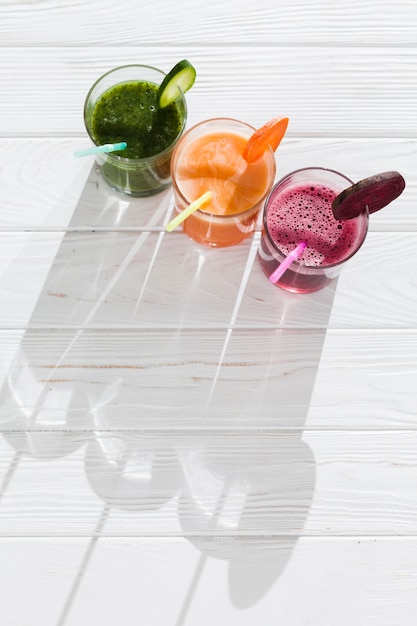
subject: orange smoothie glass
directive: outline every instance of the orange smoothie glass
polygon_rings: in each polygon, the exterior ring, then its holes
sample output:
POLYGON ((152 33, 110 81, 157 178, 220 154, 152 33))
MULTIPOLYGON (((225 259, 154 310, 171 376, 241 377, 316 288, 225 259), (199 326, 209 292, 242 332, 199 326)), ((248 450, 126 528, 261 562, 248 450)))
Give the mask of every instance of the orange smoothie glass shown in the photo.
POLYGON ((195 241, 213 247, 223 247, 237 244, 251 235, 255 227, 258 215, 274 181, 276 170, 274 152, 270 149, 254 163, 249 164, 241 156, 244 146, 256 129, 243 122, 229 118, 214 118, 199 123, 187 131, 174 149, 171 164, 171 173, 175 202, 175 208, 178 213, 208 190, 212 193, 212 198, 188 217, 182 224, 183 231, 195 241))

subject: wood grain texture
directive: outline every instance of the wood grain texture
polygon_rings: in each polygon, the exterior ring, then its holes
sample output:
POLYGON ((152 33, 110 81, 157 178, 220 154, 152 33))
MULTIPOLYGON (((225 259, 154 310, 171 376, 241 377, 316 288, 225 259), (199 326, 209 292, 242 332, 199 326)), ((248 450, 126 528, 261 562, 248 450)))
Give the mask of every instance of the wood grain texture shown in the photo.
POLYGON ((415 328, 417 320, 416 299, 417 275, 414 261, 417 234, 396 232, 370 233, 361 249, 346 265, 337 281, 321 292, 300 298, 272 286, 262 271, 257 256, 259 236, 240 245, 220 250, 200 247, 178 230, 173 233, 151 232, 68 232, 0 233, 0 255, 4 269, 0 281, 0 296, 5 303, 0 312, 0 328, 104 328, 173 328, 179 330, 187 328, 227 328, 231 327, 278 328, 415 328), (356 303, 352 308, 352 293, 356 303))
MULTIPOLYGON (((305 432, 228 432, 118 432, 115 428, 112 432, 86 432, 2 433, 8 445, 22 451, 22 456, 2 497, 0 523, 0 536, 91 536, 103 509, 107 507, 101 530, 102 536, 180 536, 200 538, 270 535, 275 536, 354 536, 358 535, 405 536, 417 534, 416 512, 417 508, 417 431, 305 432)), ((8 472, 8 465, 0 459, 0 474, 8 472)))
POLYGON ((301 432, 305 429, 417 429, 417 395, 415 391, 417 331, 319 330, 235 330, 230 334, 226 331, 189 330, 172 334, 171 330, 113 331, 103 329, 94 331, 52 331, 0 332, 0 343, 3 365, 0 394, 0 426, 3 432, 41 432, 47 429, 64 431, 119 430, 233 429, 290 429, 301 432))
POLYGON ((415 626, 417 610, 417 362, 416 185, 417 33, 415 1, 331 0, 213 2, 157 0, 145 6, 135 1, 0 0, 0 505, 0 626, 138 626, 212 626, 308 626, 415 626), (197 81, 188 94, 188 126, 210 116, 238 117, 256 126, 282 113, 291 117, 288 132, 277 153, 277 177, 298 168, 315 165, 337 169, 356 181, 385 170, 399 170, 406 179, 406 190, 397 201, 372 217, 366 243, 331 288, 298 298, 272 287, 255 258, 261 226, 252 239, 229 250, 204 250, 178 231, 167 236, 163 228, 172 210, 172 191, 144 200, 130 200, 111 191, 102 181, 92 159, 74 159, 73 150, 89 145, 81 116, 86 92, 100 74, 122 63, 147 63, 168 71, 179 58, 188 58, 197 68, 197 81))
POLYGON ((180 4, 171 0, 157 0, 145 11, 142 5, 134 0, 122 0, 116 5, 109 0, 90 0, 84 3, 80 12, 79 5, 65 0, 31 1, 3 0, 0 4, 1 46, 16 46, 16 30, 20 34, 22 42, 32 46, 119 46, 143 44, 165 46, 169 45, 224 44, 299 44, 365 44, 416 44, 416 30, 413 0, 400 0, 395 5, 367 0, 340 1, 336 4, 329 0, 294 2, 287 0, 272 3, 267 0, 260 0, 255 5, 248 0, 242 0, 237 8, 234 4, 216 0, 209 4, 197 1, 183 0, 180 4))
MULTIPOLYGON (((287 115, 291 120, 287 133, 288 137, 416 138, 415 119, 416 83, 415 79, 416 51, 414 47, 343 47, 321 48, 256 46, 210 47, 185 45, 181 49, 181 57, 186 57, 196 66, 198 76, 195 84, 187 95, 189 125, 214 116, 237 117, 257 127, 272 117, 287 115)), ((0 104, 0 136, 85 135, 82 112, 85 98, 90 87, 101 74, 117 66, 132 63, 151 64, 167 72, 180 53, 178 47, 139 46, 128 48, 31 48, 31 73, 27 72, 28 58, 26 48, 6 48, 0 59, 0 78, 6 86, 0 104)))
POLYGON ((367 623, 373 626, 412 626, 410 619, 416 608, 415 596, 417 547, 417 538, 300 538, 296 544, 289 539, 265 538, 237 538, 232 542, 224 542, 222 559, 217 550, 218 542, 208 542, 197 547, 185 539, 171 538, 102 538, 97 541, 77 538, 32 538, 0 539, 0 578, 2 593, 1 613, 12 617, 19 626, 31 622, 33 615, 45 626, 54 626, 64 618, 67 626, 88 626, 94 618, 103 626, 114 626, 122 615, 125 626, 137 626, 137 614, 146 615, 149 624, 163 623, 172 626, 189 623, 206 624, 215 621, 236 626, 252 626, 261 612, 263 626, 274 626, 281 621, 290 626, 311 622, 327 626, 367 623), (49 602, 40 601, 48 595, 49 602))

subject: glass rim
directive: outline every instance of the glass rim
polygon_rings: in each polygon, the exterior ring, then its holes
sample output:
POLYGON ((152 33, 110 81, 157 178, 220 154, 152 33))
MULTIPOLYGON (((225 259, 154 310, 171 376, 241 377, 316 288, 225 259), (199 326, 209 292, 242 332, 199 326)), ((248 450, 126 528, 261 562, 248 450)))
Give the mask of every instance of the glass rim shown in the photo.
MULTIPOLYGON (((174 165, 181 147, 191 132, 207 123, 224 122, 233 122, 245 127, 253 132, 257 129, 248 123, 231 117, 215 117, 203 120, 195 124, 186 131, 181 137, 174 149, 171 162, 171 174, 172 184, 177 194, 185 204, 190 204, 191 200, 187 199, 180 189, 173 174, 174 165)), ((196 209, 193 213, 194 215, 201 214, 207 218, 216 219, 220 221, 229 220, 237 217, 241 217, 251 213, 258 204, 264 202, 271 191, 269 186, 267 190, 255 204, 241 212, 225 215, 221 215, 207 211, 201 208, 196 209)), ((273 172, 272 181, 274 180, 276 172, 276 165, 274 153, 269 145, 268 152, 272 158, 273 172)))
MULTIPOLYGON (((150 155, 146 157, 136 158, 125 157, 111 153, 106 153, 100 156, 115 163, 122 163, 125 165, 146 163, 150 160, 163 157, 170 152, 183 134, 186 125, 188 112, 185 95, 179 86, 178 89, 184 108, 184 115, 182 115, 182 125, 180 130, 173 141, 163 151, 150 155)), ((95 88, 106 78, 117 71, 142 68, 146 70, 151 70, 160 73, 163 78, 167 74, 162 70, 153 66, 145 64, 125 64, 111 69, 99 76, 91 86, 88 91, 84 101, 83 114, 84 124, 90 139, 96 147, 99 145, 94 138, 87 123, 87 103, 95 88)), ((130 81, 127 78, 126 81, 115 82, 112 86, 130 81)), ((141 80, 139 79, 131 79, 134 80, 141 80)), ((109 85, 108 89, 112 88, 109 85)))
MULTIPOLYGON (((265 233, 272 248, 285 260, 288 255, 281 250, 273 240, 269 231, 267 223, 267 213, 269 203, 274 193, 279 186, 293 175, 305 172, 328 172, 346 180, 351 186, 355 183, 348 177, 335 169, 318 166, 310 166, 294 170, 280 178, 272 187, 265 201, 262 221, 265 233)), ((292 263, 293 266, 307 269, 313 271, 320 271, 337 267, 346 262, 354 256, 362 246, 366 238, 369 225, 369 211, 366 205, 364 209, 353 221, 357 221, 365 219, 365 228, 361 240, 352 252, 341 260, 334 263, 321 264, 316 266, 305 264, 296 259, 292 263)), ((347 222, 352 220, 343 220, 347 222)))

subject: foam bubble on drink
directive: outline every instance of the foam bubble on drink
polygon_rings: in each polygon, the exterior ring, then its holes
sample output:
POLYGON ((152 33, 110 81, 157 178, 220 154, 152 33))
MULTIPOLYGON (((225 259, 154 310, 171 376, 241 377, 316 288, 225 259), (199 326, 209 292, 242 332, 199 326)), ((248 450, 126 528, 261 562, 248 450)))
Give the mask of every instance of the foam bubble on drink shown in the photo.
POLYGON ((267 221, 270 234, 273 240, 283 253, 288 254, 302 241, 306 242, 306 249, 298 260, 306 265, 313 266, 336 263, 349 256, 350 252, 354 247, 357 233, 357 227, 354 221, 338 221, 334 218, 331 207, 333 199, 340 193, 319 184, 310 185, 300 184, 285 190, 273 198, 268 210, 267 221))

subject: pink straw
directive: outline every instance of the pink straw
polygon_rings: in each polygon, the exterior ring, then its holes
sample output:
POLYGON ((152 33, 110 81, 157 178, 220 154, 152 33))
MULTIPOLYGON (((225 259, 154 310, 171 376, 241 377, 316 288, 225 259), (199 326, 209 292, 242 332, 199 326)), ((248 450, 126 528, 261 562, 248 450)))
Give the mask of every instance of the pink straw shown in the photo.
POLYGON ((306 242, 300 242, 295 249, 290 252, 287 256, 285 260, 279 265, 269 277, 269 280, 275 284, 283 274, 295 260, 299 257, 306 247, 306 242))

